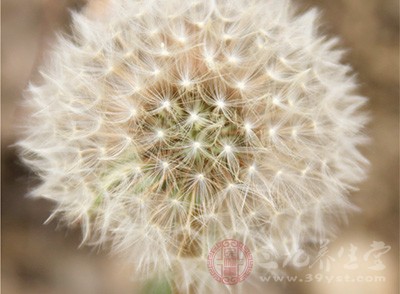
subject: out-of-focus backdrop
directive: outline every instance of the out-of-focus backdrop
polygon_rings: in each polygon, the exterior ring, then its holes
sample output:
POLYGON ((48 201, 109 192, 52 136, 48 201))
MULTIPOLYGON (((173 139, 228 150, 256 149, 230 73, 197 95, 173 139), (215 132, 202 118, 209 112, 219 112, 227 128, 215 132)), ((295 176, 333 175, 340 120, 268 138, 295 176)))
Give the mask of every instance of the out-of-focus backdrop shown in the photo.
MULTIPOLYGON (((361 208, 361 212, 351 216, 348 225, 344 225, 336 240, 325 249, 321 248, 320 255, 315 263, 297 270, 291 269, 289 274, 304 278, 303 282, 258 282, 259 291, 254 288, 250 293, 282 293, 333 294, 344 293, 361 294, 377 293, 396 294, 399 290, 399 71, 399 0, 297 0, 299 6, 305 9, 315 6, 321 7, 325 33, 340 36, 344 47, 349 49, 345 61, 351 64, 359 75, 360 93, 370 98, 368 108, 373 119, 367 130, 373 141, 364 151, 371 162, 369 177, 352 196, 352 201, 361 208), (357 277, 358 281, 346 281, 346 276, 357 277)), ((21 100, 21 95, 29 80, 37 74, 37 67, 43 59, 43 54, 52 42, 56 31, 67 31, 70 22, 69 9, 82 9, 85 0, 3 0, 1 9, 2 23, 2 90, 2 138, 1 161, 2 175, 1 224, 2 293, 9 294, 113 294, 138 293, 139 286, 130 280, 130 273, 122 268, 113 258, 85 247, 80 247, 80 230, 58 228, 56 221, 43 226, 51 208, 51 203, 26 198, 30 174, 19 162, 11 145, 16 141, 15 125, 26 115, 17 107, 21 100)))

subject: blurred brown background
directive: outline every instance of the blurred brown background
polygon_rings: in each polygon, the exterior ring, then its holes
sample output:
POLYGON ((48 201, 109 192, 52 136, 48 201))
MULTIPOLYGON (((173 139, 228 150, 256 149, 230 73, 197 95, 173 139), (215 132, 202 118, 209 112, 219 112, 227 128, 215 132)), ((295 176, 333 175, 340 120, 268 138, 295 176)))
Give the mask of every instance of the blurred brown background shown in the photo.
MULTIPOLYGON (((43 201, 33 201, 24 196, 28 188, 29 172, 19 163, 11 144, 16 140, 14 127, 24 115, 17 106, 29 79, 34 76, 46 50, 51 42, 57 30, 68 30, 69 18, 68 8, 80 9, 85 0, 2 0, 2 152, 2 199, 1 203, 2 255, 2 293, 9 294, 81 294, 138 293, 138 286, 129 280, 129 272, 124 271, 113 259, 86 247, 79 248, 80 231, 57 227, 55 222, 42 226, 48 215, 52 205, 43 201)), ((352 244, 358 248, 358 254, 365 254, 373 241, 382 241, 392 249, 380 257, 386 269, 376 273, 362 265, 356 270, 356 274, 366 276, 378 274, 385 277, 385 282, 332 283, 322 282, 277 284, 260 283, 260 293, 287 293, 336 294, 344 292, 355 294, 381 293, 390 294, 398 293, 399 253, 399 67, 399 1, 392 0, 297 0, 302 8, 317 6, 323 10, 322 18, 325 24, 324 30, 331 35, 339 35, 342 39, 343 46, 349 50, 345 61, 351 64, 359 75, 360 93, 370 98, 368 108, 373 118, 368 130, 373 142, 364 150, 371 163, 369 179, 360 186, 360 190, 352 195, 352 200, 361 208, 362 212, 351 216, 348 225, 343 227, 337 239, 329 247, 329 254, 337 253, 342 248, 348 249, 352 244)), ((343 264, 331 260, 330 275, 344 275, 343 264)), ((318 269, 307 269, 307 273, 319 273, 318 269)))

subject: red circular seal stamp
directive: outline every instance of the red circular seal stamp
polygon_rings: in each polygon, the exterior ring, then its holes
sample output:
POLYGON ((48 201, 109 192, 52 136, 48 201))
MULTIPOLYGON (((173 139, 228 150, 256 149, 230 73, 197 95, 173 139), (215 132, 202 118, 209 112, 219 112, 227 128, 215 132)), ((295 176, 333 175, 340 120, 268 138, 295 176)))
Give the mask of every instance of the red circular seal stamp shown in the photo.
POLYGON ((251 273, 253 266, 253 258, 249 248, 239 241, 232 239, 227 239, 215 244, 208 255, 208 269, 213 278, 219 282, 228 285, 234 285, 246 279, 251 273))

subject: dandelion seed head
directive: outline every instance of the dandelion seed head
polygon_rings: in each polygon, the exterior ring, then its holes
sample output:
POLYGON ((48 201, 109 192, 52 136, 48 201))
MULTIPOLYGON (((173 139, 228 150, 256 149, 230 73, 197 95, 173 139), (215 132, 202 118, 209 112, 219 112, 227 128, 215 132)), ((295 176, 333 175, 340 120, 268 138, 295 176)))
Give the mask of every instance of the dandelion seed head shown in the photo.
POLYGON ((246 83, 243 81, 239 81, 238 83, 237 81, 236 87, 241 90, 244 90, 246 87, 246 83))
POLYGON ((224 152, 229 153, 233 152, 232 151, 232 146, 228 145, 225 145, 224 148, 224 152))
POLYGON ((167 161, 163 161, 161 162, 163 169, 167 169, 170 165, 167 161))
POLYGON ((171 102, 168 100, 164 100, 166 101, 163 101, 161 105, 163 109, 164 108, 169 109, 171 105, 171 102))
POLYGON ((155 77, 156 76, 160 74, 161 70, 159 69, 154 69, 152 73, 155 77))
POLYGON ((244 125, 244 130, 245 128, 246 132, 251 132, 252 128, 253 128, 251 124, 251 123, 246 122, 244 125))
POLYGON ((184 87, 188 87, 192 85, 192 81, 190 79, 186 78, 181 81, 181 85, 184 87))
POLYGON ((336 49, 338 41, 319 34, 318 13, 314 9, 299 15, 290 0, 219 1, 207 0, 151 0, 145 1, 111 0, 104 19, 93 20, 81 13, 73 13, 72 37, 60 37, 46 64, 41 70, 42 82, 29 86, 25 101, 31 111, 18 144, 21 159, 39 176, 41 183, 31 191, 31 196, 48 198, 57 203, 53 212, 68 224, 81 223, 85 243, 106 244, 131 262, 137 276, 144 277, 174 272, 171 283, 182 293, 195 288, 200 293, 207 293, 206 283, 210 278, 204 258, 216 241, 234 238, 245 242, 254 255, 255 267, 266 272, 271 256, 279 260, 305 250, 307 246, 333 236, 337 214, 352 210, 347 195, 365 176, 367 161, 357 148, 367 140, 362 131, 368 119, 362 109, 367 99, 356 94, 357 81, 352 77, 350 67, 341 63, 342 53, 336 49))
POLYGON ((200 174, 196 174, 198 175, 196 176, 199 181, 200 181, 204 180, 204 176, 201 172, 200 174))
POLYGON ((162 130, 158 130, 156 133, 157 138, 162 139, 165 135, 164 131, 162 130))
POLYGON ((191 122, 195 122, 199 120, 200 117, 199 117, 198 113, 192 112, 191 111, 189 118, 189 119, 191 122))
POLYGON ((201 147, 201 143, 196 141, 192 143, 194 144, 192 145, 194 149, 197 149, 201 147))

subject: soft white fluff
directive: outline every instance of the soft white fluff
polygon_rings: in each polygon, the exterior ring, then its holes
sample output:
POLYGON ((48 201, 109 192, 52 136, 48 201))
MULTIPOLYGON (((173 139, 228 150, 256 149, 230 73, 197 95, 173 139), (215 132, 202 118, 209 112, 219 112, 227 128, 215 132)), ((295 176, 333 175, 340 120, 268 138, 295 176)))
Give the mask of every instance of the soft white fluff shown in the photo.
POLYGON ((43 181, 31 194, 53 200, 57 204, 53 215, 60 215, 68 224, 81 223, 85 240, 97 245, 111 243, 113 251, 123 253, 142 276, 173 272, 171 283, 182 291, 194 285, 201 293, 204 282, 211 283, 206 265, 207 253, 216 242, 226 238, 242 240, 252 251, 256 268, 261 269, 271 260, 293 255, 307 243, 317 243, 331 236, 335 218, 341 218, 352 207, 347 198, 349 192, 363 177, 367 161, 356 148, 367 140, 361 131, 366 122, 366 115, 358 110, 367 100, 355 94, 356 83, 349 66, 340 63, 343 52, 336 48, 338 39, 328 39, 318 33, 317 14, 315 10, 297 16, 289 1, 263 0, 201 0, 148 0, 142 1, 112 0, 105 20, 93 21, 78 13, 73 15, 73 33, 71 37, 60 37, 41 72, 43 79, 39 86, 30 85, 26 101, 32 111, 19 144, 22 158, 43 181))

